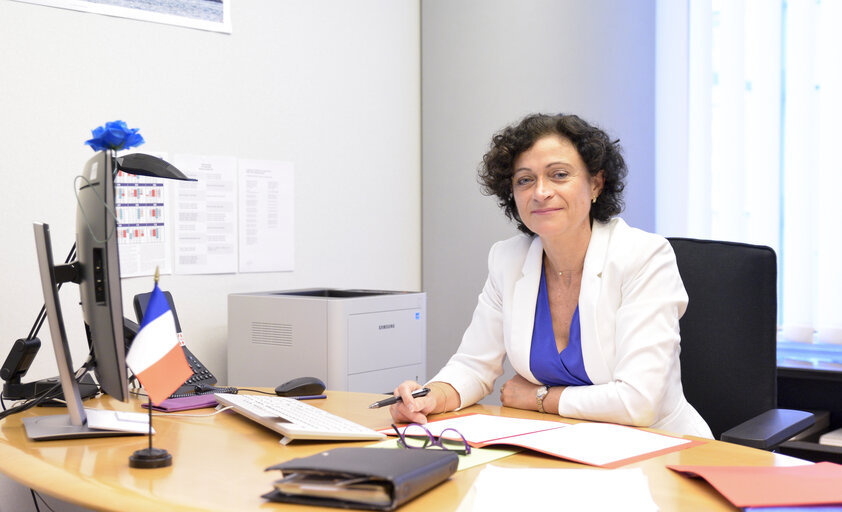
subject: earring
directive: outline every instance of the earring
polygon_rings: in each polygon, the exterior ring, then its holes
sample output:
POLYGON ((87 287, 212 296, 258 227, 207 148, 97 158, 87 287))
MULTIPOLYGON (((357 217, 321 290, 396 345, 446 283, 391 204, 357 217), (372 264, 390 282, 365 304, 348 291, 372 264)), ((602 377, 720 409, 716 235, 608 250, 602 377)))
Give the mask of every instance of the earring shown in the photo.
POLYGON ((597 199, 597 196, 593 196, 592 199, 592 204, 595 204, 597 199))

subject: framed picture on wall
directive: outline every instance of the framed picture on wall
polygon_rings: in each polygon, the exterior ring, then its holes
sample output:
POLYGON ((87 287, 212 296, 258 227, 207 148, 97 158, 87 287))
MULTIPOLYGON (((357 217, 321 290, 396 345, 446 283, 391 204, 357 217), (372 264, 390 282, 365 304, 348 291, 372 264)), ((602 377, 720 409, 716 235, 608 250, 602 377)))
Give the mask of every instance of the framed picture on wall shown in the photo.
POLYGON ((99 14, 147 21, 231 34, 230 4, 232 0, 16 0, 22 2, 99 14))

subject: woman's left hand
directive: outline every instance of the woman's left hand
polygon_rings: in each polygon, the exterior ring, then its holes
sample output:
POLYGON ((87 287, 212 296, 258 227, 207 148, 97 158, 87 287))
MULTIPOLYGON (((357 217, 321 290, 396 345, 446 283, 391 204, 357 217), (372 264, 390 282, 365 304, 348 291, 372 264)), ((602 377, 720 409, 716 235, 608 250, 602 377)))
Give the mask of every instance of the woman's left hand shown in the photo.
POLYGON ((536 395, 539 385, 531 383, 517 373, 501 387, 501 401, 504 406, 529 410, 538 410, 536 395))

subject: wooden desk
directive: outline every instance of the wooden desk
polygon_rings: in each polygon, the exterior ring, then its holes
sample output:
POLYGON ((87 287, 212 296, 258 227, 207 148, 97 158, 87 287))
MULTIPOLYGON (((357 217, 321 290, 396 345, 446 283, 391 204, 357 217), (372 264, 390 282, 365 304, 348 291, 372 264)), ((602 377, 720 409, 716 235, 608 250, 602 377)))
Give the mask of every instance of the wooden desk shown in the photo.
MULTIPOLYGON (((282 447, 279 435, 233 412, 225 412, 209 418, 178 417, 181 413, 153 417, 154 445, 168 450, 173 456, 172 467, 157 469, 134 469, 129 467, 127 458, 136 450, 148 445, 147 437, 119 437, 79 440, 35 442, 28 440, 21 423, 24 416, 55 414, 65 410, 38 408, 0 421, 0 471, 26 486, 66 501, 97 510, 118 511, 216 511, 289 510, 314 511, 314 507, 284 505, 267 502, 259 497, 270 490, 279 473, 262 471, 271 464, 341 446, 362 446, 366 443, 313 442, 297 441, 282 447)), ((798 459, 711 440, 706 444, 635 463, 624 467, 641 467, 649 479, 651 493, 662 511, 707 510, 737 510, 704 482, 679 476, 665 468, 666 464, 727 465, 790 465, 799 463, 798 459)), ((341 392, 328 392, 328 399, 307 402, 373 428, 385 428, 391 423, 387 410, 369 410, 366 406, 383 395, 341 392)), ((482 467, 475 467, 455 474, 450 480, 402 507, 401 511, 455 511, 482 467)), ((505 467, 587 467, 530 452, 522 452, 494 462, 505 467)), ((498 415, 548 419, 548 415, 494 406, 477 405, 467 409, 463 413, 481 412, 498 415)), ((140 402, 121 403, 106 396, 85 402, 86 407, 141 411, 140 402)), ((184 412, 199 415, 212 409, 184 412)))

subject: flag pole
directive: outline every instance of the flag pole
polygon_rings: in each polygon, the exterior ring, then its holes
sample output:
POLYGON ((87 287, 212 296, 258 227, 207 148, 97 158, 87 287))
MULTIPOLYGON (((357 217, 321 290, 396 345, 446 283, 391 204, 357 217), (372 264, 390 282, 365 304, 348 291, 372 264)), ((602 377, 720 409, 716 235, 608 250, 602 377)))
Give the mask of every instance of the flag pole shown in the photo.
POLYGON ((148 439, 149 443, 148 446, 148 450, 151 452, 153 448, 152 443, 152 405, 151 398, 147 394, 148 403, 147 401, 148 409, 148 439))
MULTIPOLYGON (((151 397, 147 392, 148 406, 148 448, 136 450, 129 458, 129 466, 135 468, 146 469, 172 466, 172 456, 165 449, 153 448, 152 443, 152 437, 153 433, 152 426, 152 406, 151 397)), ((154 281, 157 286, 159 279, 159 268, 156 266, 154 281)))

